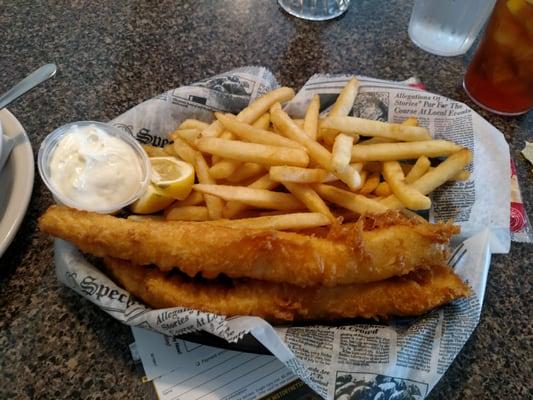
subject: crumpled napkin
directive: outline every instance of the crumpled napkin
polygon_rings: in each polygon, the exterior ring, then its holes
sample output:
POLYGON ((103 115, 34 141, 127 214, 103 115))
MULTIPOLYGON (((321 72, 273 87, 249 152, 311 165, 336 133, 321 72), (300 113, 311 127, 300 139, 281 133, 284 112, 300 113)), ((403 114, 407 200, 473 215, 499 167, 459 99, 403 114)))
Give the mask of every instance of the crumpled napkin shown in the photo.
MULTIPOLYGON (((12 139, 4 135, 2 135, 1 137, 0 135, 0 140, 3 140, 2 146, 0 146, 1 150, 0 151, 0 173, 3 168, 9 156, 14 145, 14 143, 12 139)), ((1 131, 0 134, 1 136, 1 131)))

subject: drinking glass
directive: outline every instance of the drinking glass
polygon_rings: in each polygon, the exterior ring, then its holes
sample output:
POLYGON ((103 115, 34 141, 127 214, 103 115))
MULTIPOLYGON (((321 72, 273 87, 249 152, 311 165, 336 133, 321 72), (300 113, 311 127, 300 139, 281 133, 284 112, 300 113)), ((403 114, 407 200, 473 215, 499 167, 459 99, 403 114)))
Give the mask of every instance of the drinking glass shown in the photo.
POLYGON ((348 8, 350 0, 278 0, 278 4, 287 12, 292 15, 304 19, 318 21, 332 19, 344 13, 348 8))
POLYGON ((435 54, 445 56, 454 56, 464 54, 469 49, 482 28, 492 9, 496 0, 416 0, 412 12, 408 29, 409 36, 416 45, 426 51, 435 54))
POLYGON ((480 106, 490 111, 504 115, 517 115, 525 113, 533 107, 533 0, 498 0, 488 24, 484 35, 469 66, 465 75, 463 85, 468 95, 480 106))

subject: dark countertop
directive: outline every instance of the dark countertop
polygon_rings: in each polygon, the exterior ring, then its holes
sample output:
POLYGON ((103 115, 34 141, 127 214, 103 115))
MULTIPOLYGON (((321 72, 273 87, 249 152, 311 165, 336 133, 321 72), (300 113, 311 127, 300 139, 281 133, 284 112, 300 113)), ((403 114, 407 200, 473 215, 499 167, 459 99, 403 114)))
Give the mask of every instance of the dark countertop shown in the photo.
MULTIPOLYGON (((519 153, 527 137, 533 141, 533 112, 517 118, 502 118, 480 110, 466 96, 461 87, 461 79, 470 56, 445 58, 429 54, 412 45, 406 33, 412 1, 354 0, 346 15, 335 21, 319 23, 305 22, 284 14, 273 1, 170 1, 148 2, 127 0, 107 1, 0 1, 0 93, 43 63, 56 62, 59 68, 58 75, 9 108, 27 129, 35 153, 46 134, 64 123, 77 120, 106 120, 161 92, 238 66, 254 64, 268 66, 282 84, 297 88, 315 72, 349 72, 387 79, 404 79, 413 75, 420 77, 429 90, 469 104, 504 133, 518 166, 518 173, 527 210, 533 210, 532 170, 519 153)), ((0 398, 151 398, 147 386, 141 384, 128 348, 133 339, 129 329, 58 283, 54 275, 52 241, 37 230, 36 219, 53 201, 37 174, 32 199, 21 228, 12 244, 0 260, 0 398)), ((530 394, 531 326, 530 322, 531 246, 513 243, 510 254, 493 257, 480 324, 458 357, 430 395, 430 399, 526 398, 530 394)))

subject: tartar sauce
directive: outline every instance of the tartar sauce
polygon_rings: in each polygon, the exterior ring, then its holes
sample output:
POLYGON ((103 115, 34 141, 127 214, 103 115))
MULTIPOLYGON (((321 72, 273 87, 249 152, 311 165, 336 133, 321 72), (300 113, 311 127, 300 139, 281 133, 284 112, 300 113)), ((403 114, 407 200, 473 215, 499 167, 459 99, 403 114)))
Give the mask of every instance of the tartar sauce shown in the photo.
POLYGON ((120 204, 128 200, 139 190, 142 180, 142 172, 139 159, 132 148, 122 140, 109 134, 95 125, 79 126, 75 125, 61 138, 51 157, 50 166, 50 177, 55 187, 67 198, 82 208, 92 209, 120 204))

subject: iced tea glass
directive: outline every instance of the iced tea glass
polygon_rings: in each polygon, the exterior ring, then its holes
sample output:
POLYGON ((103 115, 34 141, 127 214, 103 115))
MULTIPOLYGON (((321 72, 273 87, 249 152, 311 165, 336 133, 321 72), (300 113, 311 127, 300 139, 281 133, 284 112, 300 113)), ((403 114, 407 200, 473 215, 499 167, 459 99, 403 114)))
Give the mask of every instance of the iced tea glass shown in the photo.
POLYGON ((498 0, 488 24, 484 35, 466 72, 463 85, 468 95, 480 106, 494 113, 505 115, 518 115, 528 112, 533 106, 533 0, 498 0))

